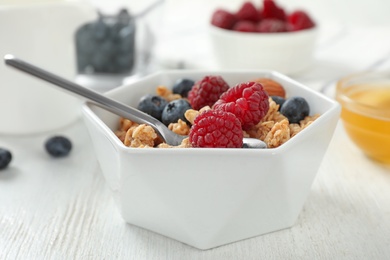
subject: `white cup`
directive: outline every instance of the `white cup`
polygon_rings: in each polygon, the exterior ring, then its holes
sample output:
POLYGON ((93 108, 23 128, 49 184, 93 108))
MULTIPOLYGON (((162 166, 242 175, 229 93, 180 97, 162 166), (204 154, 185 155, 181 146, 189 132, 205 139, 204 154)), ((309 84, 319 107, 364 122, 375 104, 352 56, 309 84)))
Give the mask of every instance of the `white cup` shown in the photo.
MULTIPOLYGON (((1 59, 7 54, 11 54, 70 80, 74 80, 76 76, 76 57, 74 39, 74 33, 81 24, 96 18, 96 10, 89 4, 79 1, 53 0, 18 0, 0 1, 0 53, 1 59)), ((0 134, 34 134, 59 129, 75 121, 80 116, 80 103, 79 99, 61 91, 51 84, 38 79, 7 66, 2 59, 0 64, 0 134)))

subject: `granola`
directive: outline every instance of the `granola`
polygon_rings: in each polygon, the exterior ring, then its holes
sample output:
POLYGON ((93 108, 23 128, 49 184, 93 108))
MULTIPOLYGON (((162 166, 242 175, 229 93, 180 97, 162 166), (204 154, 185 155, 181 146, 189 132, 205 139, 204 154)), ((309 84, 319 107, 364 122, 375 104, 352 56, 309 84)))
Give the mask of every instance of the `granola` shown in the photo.
POLYGON ((181 135, 188 135, 190 131, 190 126, 184 121, 180 119, 179 119, 177 123, 173 123, 169 124, 168 128, 175 133, 181 135))
POLYGON ((189 141, 189 138, 184 138, 181 143, 180 145, 176 146, 172 146, 165 143, 162 143, 157 146, 159 148, 190 148, 192 147, 189 141))
POLYGON ((287 118, 279 112, 279 105, 270 98, 269 99, 269 109, 267 113, 261 121, 262 122, 270 121, 279 122, 287 118))
POLYGON ((186 111, 184 117, 185 115, 185 118, 189 121, 191 125, 194 124, 194 119, 195 121, 196 116, 203 112, 212 109, 208 106, 206 106, 202 108, 198 111, 199 110, 190 109, 186 111))
POLYGON ((127 119, 121 118, 120 121, 120 128, 115 133, 118 138, 123 142, 125 146, 131 147, 142 148, 153 147, 159 143, 159 138, 155 131, 151 126, 144 124, 138 124, 127 119))
POLYGON ((169 89, 165 86, 164 86, 161 85, 156 88, 156 94, 162 97, 168 101, 169 102, 177 99, 181 99, 183 97, 179 94, 175 94, 169 89))
POLYGON ((264 141, 267 145, 268 148, 275 148, 281 145, 286 142, 290 139, 290 132, 289 123, 287 119, 275 123, 271 129, 267 134, 264 140, 264 141))
MULTIPOLYGON (((269 98, 269 110, 262 120, 254 126, 243 132, 243 136, 260 139, 266 143, 269 149, 278 147, 296 135, 316 120, 321 115, 317 114, 306 117, 298 123, 294 123, 290 124, 287 118, 279 112, 279 105, 269 98)), ((122 117, 119 122, 119 126, 115 134, 125 145, 130 147, 145 148, 155 147, 160 148, 190 148, 191 146, 188 138, 185 138, 179 146, 172 146, 162 142, 160 138, 152 127, 144 124, 138 124, 122 117)), ((167 128, 180 135, 187 136, 196 117, 204 111, 211 109, 208 105, 199 110, 188 109, 184 115, 188 123, 180 119, 175 123, 171 123, 167 128)), ((168 101, 182 98, 179 94, 175 94, 170 90, 164 86, 157 86, 156 93, 168 101)))

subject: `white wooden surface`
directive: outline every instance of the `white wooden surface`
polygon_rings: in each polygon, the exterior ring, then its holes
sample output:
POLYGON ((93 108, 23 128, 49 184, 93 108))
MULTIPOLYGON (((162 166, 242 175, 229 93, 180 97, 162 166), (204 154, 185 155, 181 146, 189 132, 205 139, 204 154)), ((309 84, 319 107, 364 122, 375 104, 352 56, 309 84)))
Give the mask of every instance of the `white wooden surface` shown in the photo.
MULTIPOLYGON (((0 136, 0 146, 12 150, 14 158, 9 168, 0 172, 0 259, 390 259, 390 166, 381 165, 367 159, 347 137, 340 123, 337 128, 303 209, 294 227, 284 230, 234 243, 204 252, 155 233, 125 223, 119 213, 102 176, 83 122, 79 120, 67 128, 58 131, 32 136, 0 136), (59 133, 69 136, 73 142, 74 146, 70 157, 59 159, 50 159, 42 147, 46 137, 59 133)), ((331 96, 335 80, 346 74, 369 68, 390 68, 390 27, 354 27, 329 24, 323 28, 313 68, 296 79, 317 90, 326 89, 325 93, 331 96)), ((203 57, 208 57, 209 53, 204 48, 203 57)), ((196 65, 205 67, 213 63, 201 64, 196 65)), ((191 37, 180 41, 191 41, 191 37)), ((301 158, 303 168, 305 158, 301 158)))
POLYGON ((71 137, 75 145, 72 155, 65 159, 53 160, 48 158, 41 146, 46 135, 31 137, 1 137, 1 145, 9 147, 13 150, 15 158, 10 168, 0 173, 0 259, 390 259, 390 167, 382 166, 367 160, 345 135, 341 125, 338 127, 304 207, 294 227, 288 229, 234 243, 206 251, 201 251, 168 238, 123 222, 115 206, 99 169, 83 124, 80 121, 61 132, 71 137))

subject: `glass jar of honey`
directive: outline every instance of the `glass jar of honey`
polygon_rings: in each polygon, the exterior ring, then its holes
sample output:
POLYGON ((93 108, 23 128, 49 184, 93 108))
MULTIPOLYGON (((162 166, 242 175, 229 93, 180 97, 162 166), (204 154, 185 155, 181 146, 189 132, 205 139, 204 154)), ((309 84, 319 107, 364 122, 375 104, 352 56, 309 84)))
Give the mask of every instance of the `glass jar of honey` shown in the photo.
POLYGON ((390 164, 390 71, 382 71, 380 72, 368 72, 352 75, 342 79, 338 82, 336 90, 336 99, 342 106, 341 118, 345 129, 347 133, 354 143, 369 157, 375 160, 383 163, 390 164))

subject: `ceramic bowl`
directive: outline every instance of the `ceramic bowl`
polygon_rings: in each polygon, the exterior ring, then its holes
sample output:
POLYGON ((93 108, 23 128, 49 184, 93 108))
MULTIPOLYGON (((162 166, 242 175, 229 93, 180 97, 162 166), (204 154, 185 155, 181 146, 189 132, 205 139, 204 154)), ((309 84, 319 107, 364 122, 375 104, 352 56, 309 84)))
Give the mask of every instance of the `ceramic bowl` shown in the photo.
POLYGON ((259 69, 274 70, 287 75, 295 75, 303 72, 310 67, 312 63, 316 40, 318 32, 317 27, 300 31, 290 32, 268 33, 259 33, 241 32, 223 29, 209 25, 211 44, 217 66, 221 69, 259 69))
POLYGON ((146 77, 139 81, 115 89, 105 94, 124 103, 136 106, 140 97, 147 93, 153 93, 158 85, 172 86, 175 81, 180 78, 200 79, 207 75, 221 75, 230 86, 259 77, 266 77, 280 82, 285 88, 288 96, 298 95, 307 99, 311 107, 311 114, 318 113, 322 115, 309 126, 278 148, 270 149, 176 148, 168 149, 151 148, 147 149, 125 147, 113 132, 119 127, 119 117, 96 106, 86 103, 83 107, 83 115, 103 174, 112 192, 125 221, 174 239, 200 249, 208 249, 244 239, 290 227, 294 224, 303 206, 335 128, 339 115, 340 108, 338 103, 279 73, 271 71, 249 71, 245 72, 229 71, 182 71, 160 72, 146 77))
MULTIPOLYGON (((0 42, 0 57, 11 54, 68 79, 72 79, 76 76, 75 53, 73 41, 75 29, 90 19, 94 19, 97 15, 96 9, 88 3, 80 1, 43 1, 20 0, 16 1, 0 1, 0 35, 5 35, 0 42)), ((0 78, 5 83, 0 85, 0 134, 13 135, 26 135, 42 133, 50 131, 58 131, 80 118, 80 107, 81 103, 79 99, 57 90, 53 88, 51 84, 22 73, 6 66, 3 59, 0 65, 0 78)))

